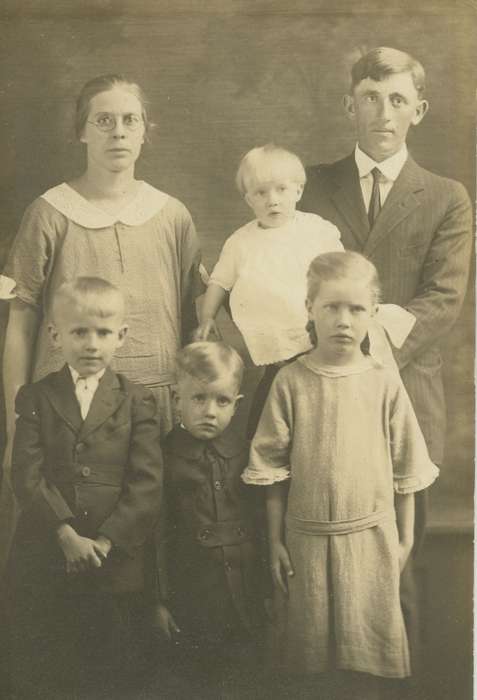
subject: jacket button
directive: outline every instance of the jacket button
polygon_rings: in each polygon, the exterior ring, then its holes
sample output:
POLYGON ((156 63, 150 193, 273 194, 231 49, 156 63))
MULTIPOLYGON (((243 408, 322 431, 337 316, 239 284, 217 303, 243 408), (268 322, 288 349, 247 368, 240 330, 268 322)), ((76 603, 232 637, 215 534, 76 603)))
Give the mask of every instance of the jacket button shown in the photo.
POLYGON ((86 477, 90 476, 91 472, 90 468, 86 466, 82 468, 81 473, 83 477, 86 477))
POLYGON ((87 517, 88 516, 88 512, 86 509, 83 513, 83 517, 87 517))
POLYGON ((84 450, 86 446, 84 443, 80 442, 76 445, 76 452, 80 452, 84 451, 84 450))
POLYGON ((220 481, 216 481, 215 480, 214 485, 215 490, 220 491, 222 488, 222 483, 220 481))
POLYGON ((224 564, 225 570, 227 571, 231 571, 232 567, 229 561, 225 561, 224 564))
POLYGON ((244 536, 245 532, 243 528, 242 527, 238 527, 240 528, 237 528, 237 535, 240 537, 244 536))
POLYGON ((200 539, 204 539, 202 540, 208 539, 208 538, 210 535, 210 531, 206 529, 204 530, 202 530, 199 535, 200 539))

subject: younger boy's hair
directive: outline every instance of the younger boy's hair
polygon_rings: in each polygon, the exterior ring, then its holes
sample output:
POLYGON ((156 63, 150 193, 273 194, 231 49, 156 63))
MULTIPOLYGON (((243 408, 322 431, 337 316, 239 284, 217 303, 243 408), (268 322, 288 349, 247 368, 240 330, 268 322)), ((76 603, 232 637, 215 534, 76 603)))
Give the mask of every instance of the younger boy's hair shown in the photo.
POLYGON ((376 81, 380 81, 385 79, 392 75, 408 72, 410 73, 420 100, 424 97, 425 85, 425 72, 422 64, 409 54, 394 48, 386 47, 378 47, 373 49, 360 58, 353 66, 351 70, 351 94, 356 86, 364 79, 369 78, 376 81))
POLYGON ((290 151, 270 143, 260 147, 256 147, 246 153, 241 160, 236 177, 236 185, 239 191, 243 195, 247 194, 249 180, 254 179, 260 181, 267 181, 278 177, 291 179, 299 185, 304 186, 306 179, 305 169, 299 157, 290 151))
POLYGON ((240 356, 234 348, 222 342, 202 341, 197 341, 186 346, 178 352, 176 359, 177 369, 177 383, 187 374, 204 383, 212 383, 224 375, 232 375, 239 390, 242 381, 244 370, 244 364, 240 356))
POLYGON ((100 317, 106 318, 117 314, 124 318, 125 310, 125 303, 123 294, 115 285, 99 277, 80 276, 61 284, 53 296, 50 309, 50 315, 53 321, 59 309, 66 305, 76 305, 100 317))

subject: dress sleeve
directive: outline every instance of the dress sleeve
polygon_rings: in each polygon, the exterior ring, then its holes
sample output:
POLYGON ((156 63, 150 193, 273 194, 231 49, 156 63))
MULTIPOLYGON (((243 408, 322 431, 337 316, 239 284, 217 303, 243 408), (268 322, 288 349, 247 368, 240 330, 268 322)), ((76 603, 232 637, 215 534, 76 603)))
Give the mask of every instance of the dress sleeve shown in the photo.
POLYGON ((183 344, 189 342, 192 332, 198 325, 195 301, 206 290, 201 274, 201 250, 195 227, 190 214, 186 208, 181 204, 181 216, 178 224, 179 258, 181 262, 181 278, 180 282, 181 290, 181 335, 183 344))
POLYGON ((225 243, 220 254, 219 259, 212 272, 209 280, 209 284, 215 284, 223 288, 225 291, 230 292, 237 280, 239 267, 240 249, 240 241, 234 233, 225 243))
POLYGON ((252 442, 250 451, 249 464, 243 473, 242 478, 245 483, 255 485, 270 485, 290 478, 290 453, 291 449, 292 421, 291 398, 288 385, 283 379, 279 372, 273 383, 259 422, 258 427, 252 442))
POLYGON ((16 285, 14 292, 17 298, 25 303, 36 307, 41 305, 43 290, 52 268, 55 251, 56 228, 53 219, 56 211, 46 202, 40 198, 32 203, 26 210, 22 219, 19 230, 15 238, 6 263, 4 273, 15 281, 16 285))
POLYGON ((391 456, 393 464, 394 491, 399 494, 406 494, 425 489, 432 484, 439 474, 439 470, 430 459, 425 442, 409 398, 400 378, 396 374, 395 379, 396 383, 394 395, 391 401, 390 412, 390 438, 391 456))

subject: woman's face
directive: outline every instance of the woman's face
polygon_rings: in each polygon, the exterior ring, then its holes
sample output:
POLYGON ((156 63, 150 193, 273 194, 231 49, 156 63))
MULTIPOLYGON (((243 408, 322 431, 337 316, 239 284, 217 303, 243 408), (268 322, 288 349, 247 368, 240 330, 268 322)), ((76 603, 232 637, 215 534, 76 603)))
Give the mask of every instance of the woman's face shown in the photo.
POLYGON ((105 169, 111 172, 120 172, 133 167, 140 153, 144 140, 145 128, 142 116, 142 106, 137 97, 123 88, 118 87, 99 93, 91 99, 88 117, 80 140, 87 145, 88 164, 105 169), (109 131, 101 130, 104 125, 113 126, 109 131))

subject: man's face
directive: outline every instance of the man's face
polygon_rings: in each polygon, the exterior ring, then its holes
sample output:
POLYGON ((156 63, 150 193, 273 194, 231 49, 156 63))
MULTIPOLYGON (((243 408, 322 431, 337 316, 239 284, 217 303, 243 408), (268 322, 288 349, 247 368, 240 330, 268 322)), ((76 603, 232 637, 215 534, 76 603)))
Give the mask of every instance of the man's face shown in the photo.
POLYGON ((384 160, 397 153, 405 142, 410 125, 418 125, 428 108, 427 102, 419 98, 410 71, 391 75, 383 80, 377 81, 370 78, 364 79, 354 87, 352 95, 345 95, 344 104, 348 116, 356 125, 358 144, 363 151, 377 162, 384 160))

